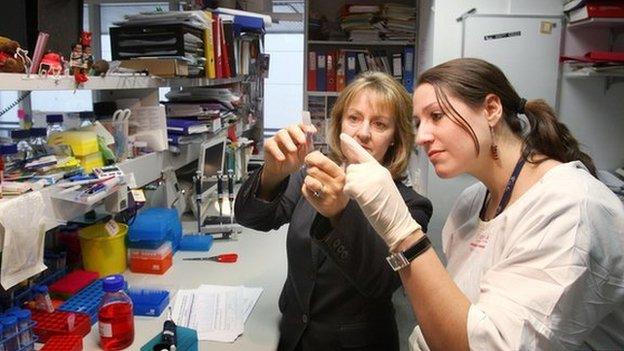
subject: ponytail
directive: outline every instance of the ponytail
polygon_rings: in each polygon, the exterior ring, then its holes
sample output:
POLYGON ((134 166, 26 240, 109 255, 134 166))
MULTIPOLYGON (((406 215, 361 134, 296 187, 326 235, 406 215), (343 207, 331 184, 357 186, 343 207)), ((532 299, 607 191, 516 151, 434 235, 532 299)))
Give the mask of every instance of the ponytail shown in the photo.
POLYGON ((436 96, 440 105, 445 107, 452 121, 469 133, 473 139, 477 153, 479 153, 478 142, 474 133, 468 122, 449 104, 447 94, 460 98, 465 103, 474 108, 481 106, 488 94, 495 94, 500 98, 503 109, 503 118, 513 133, 523 139, 525 143, 522 155, 527 162, 539 163, 549 158, 565 163, 578 160, 584 164, 592 175, 596 176, 597 172, 592 160, 588 155, 580 150, 578 141, 574 138, 567 127, 557 119, 555 111, 542 99, 527 101, 519 96, 505 75, 498 67, 483 60, 474 58, 462 58, 449 61, 429 69, 420 76, 416 85, 427 83, 432 85, 436 91, 436 96), (518 114, 523 114, 527 116, 531 129, 528 135, 524 136, 523 127, 518 114), (533 159, 536 154, 541 154, 547 157, 537 160, 533 159))
MULTIPOLYGON (((565 163, 577 160, 581 161, 593 176, 597 176, 596 168, 590 156, 580 150, 579 143, 570 132, 566 125, 562 123, 558 120, 554 111, 545 101, 541 99, 527 101, 524 107, 524 112, 530 124, 530 132, 524 137, 525 147, 523 151, 523 158, 530 160, 537 153, 543 154, 548 158, 560 161, 565 163)), ((544 160, 538 160, 534 163, 542 162, 544 160)))

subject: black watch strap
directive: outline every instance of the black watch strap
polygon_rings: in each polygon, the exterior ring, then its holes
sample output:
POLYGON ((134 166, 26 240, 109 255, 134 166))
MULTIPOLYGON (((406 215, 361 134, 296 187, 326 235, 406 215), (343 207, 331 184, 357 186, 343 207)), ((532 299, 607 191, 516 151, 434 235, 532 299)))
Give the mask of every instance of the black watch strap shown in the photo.
POLYGON ((402 252, 395 253, 387 257, 386 259, 394 271, 397 271, 409 265, 412 260, 424 253, 427 249, 431 247, 431 242, 425 234, 421 239, 419 239, 416 243, 406 250, 402 252))

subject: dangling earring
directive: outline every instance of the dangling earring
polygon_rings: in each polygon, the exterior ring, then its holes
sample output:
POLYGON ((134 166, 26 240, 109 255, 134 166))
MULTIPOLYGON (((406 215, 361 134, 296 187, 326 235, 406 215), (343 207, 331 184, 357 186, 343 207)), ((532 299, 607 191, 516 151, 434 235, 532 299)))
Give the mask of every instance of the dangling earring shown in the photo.
POLYGON ((495 160, 499 160, 498 147, 494 141, 494 136, 493 127, 490 126, 490 131, 492 142, 490 149, 491 157, 495 160))

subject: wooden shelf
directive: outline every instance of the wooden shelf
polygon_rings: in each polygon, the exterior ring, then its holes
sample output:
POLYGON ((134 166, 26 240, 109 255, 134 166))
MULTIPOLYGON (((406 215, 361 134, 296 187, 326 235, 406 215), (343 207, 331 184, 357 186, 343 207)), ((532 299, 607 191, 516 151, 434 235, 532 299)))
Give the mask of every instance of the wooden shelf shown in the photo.
POLYGON ((567 24, 568 28, 594 27, 613 27, 624 26, 624 18, 588 18, 588 19, 577 22, 567 24))
POLYGON ((184 78, 174 78, 168 79, 156 77, 140 76, 119 76, 111 75, 104 77, 89 77, 89 81, 77 88, 73 76, 62 76, 58 78, 48 77, 41 77, 37 75, 32 75, 4 73, 0 73, 0 91, 5 90, 33 91, 76 90, 117 90, 140 89, 150 89, 164 87, 178 87, 183 86, 187 87, 200 86, 216 86, 240 82, 246 79, 246 76, 239 76, 234 78, 226 79, 184 78))
POLYGON ((314 45, 329 45, 352 46, 413 46, 415 42, 405 41, 366 41, 362 42, 346 41, 329 41, 313 40, 309 40, 307 44, 314 45))

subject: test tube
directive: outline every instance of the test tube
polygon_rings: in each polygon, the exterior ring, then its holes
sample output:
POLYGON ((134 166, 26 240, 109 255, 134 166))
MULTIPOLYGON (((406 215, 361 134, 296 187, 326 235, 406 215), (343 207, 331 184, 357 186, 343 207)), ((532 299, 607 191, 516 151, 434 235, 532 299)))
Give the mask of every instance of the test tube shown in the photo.
POLYGON ((11 313, 17 318, 18 324, 19 338, 19 342, 21 350, 32 350, 34 349, 32 333, 30 326, 31 316, 31 311, 26 309, 19 309, 11 313))
POLYGON ((5 315, 0 318, 0 322, 3 326, 4 350, 7 351, 16 351, 19 349, 19 345, 17 335, 18 328, 17 323, 17 317, 10 315, 5 315))

